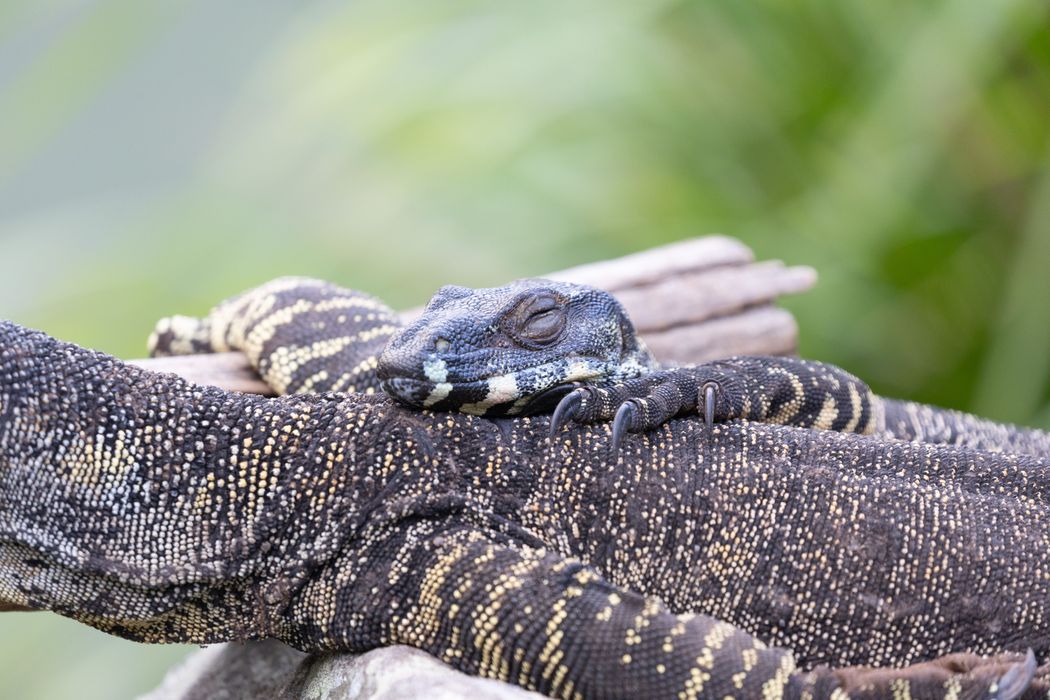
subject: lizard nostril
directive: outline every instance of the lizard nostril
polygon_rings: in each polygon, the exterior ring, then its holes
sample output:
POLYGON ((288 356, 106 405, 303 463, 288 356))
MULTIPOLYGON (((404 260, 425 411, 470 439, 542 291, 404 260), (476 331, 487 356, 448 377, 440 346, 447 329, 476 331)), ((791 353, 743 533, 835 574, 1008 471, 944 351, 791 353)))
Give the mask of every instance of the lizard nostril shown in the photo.
POLYGON ((437 352, 445 352, 449 349, 450 345, 450 341, 442 337, 435 338, 434 347, 437 352))

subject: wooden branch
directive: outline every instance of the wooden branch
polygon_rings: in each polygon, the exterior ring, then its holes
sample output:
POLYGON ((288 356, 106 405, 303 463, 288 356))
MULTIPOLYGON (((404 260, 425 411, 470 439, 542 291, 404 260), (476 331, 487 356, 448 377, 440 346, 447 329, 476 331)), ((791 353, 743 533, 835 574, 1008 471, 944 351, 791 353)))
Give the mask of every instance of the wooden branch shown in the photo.
POLYGON ((210 354, 178 356, 129 360, 128 363, 153 371, 174 373, 193 383, 216 386, 227 390, 272 396, 275 392, 263 382, 241 352, 226 352, 210 354))
POLYGON ((649 285, 612 290, 625 307, 641 334, 646 335, 674 328, 692 328, 707 321, 731 316, 751 307, 768 304, 781 295, 804 291, 813 285, 815 276, 811 268, 800 267, 786 268, 779 260, 680 273, 649 285))
POLYGON ((661 363, 669 366, 694 364, 735 355, 789 355, 797 352, 797 326, 793 316, 785 310, 767 304, 758 307, 745 309, 736 314, 710 319, 702 324, 702 332, 698 332, 697 326, 686 325, 643 335, 648 347, 661 363))
POLYGON ((140 696, 140 700, 198 700, 202 698, 284 698, 288 700, 326 699, 387 700, 474 698, 481 700, 547 700, 545 696, 500 681, 468 675, 451 667, 421 650, 401 645, 377 648, 362 654, 334 653, 306 655, 272 638, 261 641, 235 642, 209 646, 193 653, 166 675, 161 685, 146 695, 140 696))
POLYGON ((753 252, 738 240, 724 236, 712 235, 664 245, 616 259, 587 264, 547 275, 550 279, 591 285, 613 292, 660 282, 678 275, 695 273, 715 268, 747 264, 754 260, 753 252))
MULTIPOLYGON (((804 291, 814 285, 817 275, 811 267, 787 267, 778 261, 754 262, 752 252, 740 242, 723 236, 708 236, 667 245, 617 259, 577 267, 547 275, 552 279, 589 284, 615 293, 630 314, 638 332, 659 361, 666 364, 692 364, 737 354, 791 354, 797 349, 797 326, 791 314, 772 305, 780 295, 804 291)), ((272 395, 239 352, 218 354, 133 360, 129 363, 155 371, 173 372, 193 382, 212 385, 231 390, 272 395)), ((418 317, 421 306, 400 314, 405 323, 418 317)))

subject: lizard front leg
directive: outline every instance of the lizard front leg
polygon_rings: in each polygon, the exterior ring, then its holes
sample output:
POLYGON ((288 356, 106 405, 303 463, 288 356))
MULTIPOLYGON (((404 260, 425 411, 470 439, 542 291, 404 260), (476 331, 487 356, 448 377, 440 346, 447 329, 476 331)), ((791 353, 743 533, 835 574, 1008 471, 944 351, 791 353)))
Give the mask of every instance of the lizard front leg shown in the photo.
POLYGON ((613 420, 613 444, 618 447, 626 433, 647 431, 660 425, 676 415, 700 411, 708 424, 739 418, 761 422, 869 434, 879 422, 879 402, 864 382, 836 366, 801 359, 777 357, 737 357, 690 367, 668 369, 612 385, 583 385, 565 396, 554 411, 550 432, 555 435, 567 421, 586 423, 613 420))

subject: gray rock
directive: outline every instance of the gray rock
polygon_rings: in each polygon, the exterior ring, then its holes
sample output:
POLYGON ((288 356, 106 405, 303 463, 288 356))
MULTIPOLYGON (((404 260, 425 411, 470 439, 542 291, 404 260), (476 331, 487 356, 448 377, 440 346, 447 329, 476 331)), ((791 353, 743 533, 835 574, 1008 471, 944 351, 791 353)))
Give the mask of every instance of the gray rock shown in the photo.
POLYGON ((469 676, 453 669, 425 652, 406 646, 396 646, 375 650, 361 655, 335 654, 308 656, 276 641, 222 644, 203 649, 169 672, 158 688, 139 700, 231 700, 243 698, 288 698, 292 700, 403 700, 418 698, 438 700, 458 700, 462 698, 502 700, 540 700, 541 696, 501 682, 469 676))

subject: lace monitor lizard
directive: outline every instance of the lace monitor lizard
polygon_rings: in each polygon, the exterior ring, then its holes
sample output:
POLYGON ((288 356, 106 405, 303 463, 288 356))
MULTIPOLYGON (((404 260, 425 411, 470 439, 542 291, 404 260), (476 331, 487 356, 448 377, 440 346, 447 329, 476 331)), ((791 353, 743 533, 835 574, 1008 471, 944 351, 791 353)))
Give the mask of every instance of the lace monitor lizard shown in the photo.
MULTIPOLYGON (((1050 650, 1046 570, 1048 465, 1041 457, 987 452, 740 421, 708 426, 680 418, 627 442, 611 460, 609 425, 583 425, 550 439, 547 416, 510 420, 404 410, 381 396, 323 394, 272 399, 228 393, 137 369, 5 322, 0 325, 0 598, 16 605, 48 608, 134 640, 199 642, 274 636, 305 650, 359 650, 400 641, 425 649, 463 670, 565 697, 1012 697, 1046 697, 1047 675, 1030 657, 959 654, 927 661, 953 651, 1050 650), (810 671, 796 671, 791 653, 765 646, 733 624, 792 650, 810 671), (912 664, 904 669, 871 669, 853 664, 912 664)), ((358 391, 376 388, 374 342, 394 317, 367 296, 319 297, 282 314, 279 286, 253 301, 258 324, 243 325, 244 348, 286 388, 330 370, 302 373, 315 359, 358 348, 335 380, 358 391), (296 316, 327 303, 346 312, 311 321, 313 331, 354 330, 348 342, 311 341, 296 316), (284 353, 264 349, 285 331, 284 353)), ((199 342, 201 327, 179 337, 176 322, 160 329, 158 344, 199 342)))
POLYGON ((785 357, 738 357, 699 366, 661 369, 636 335, 629 317, 613 295, 590 286, 530 278, 500 288, 482 289, 447 286, 438 291, 415 322, 403 329, 396 314, 376 298, 317 279, 280 278, 223 302, 202 319, 179 316, 160 320, 148 343, 151 355, 175 355, 240 349, 276 393, 375 392, 380 386, 399 402, 412 407, 489 416, 526 415, 555 411, 552 434, 569 420, 582 423, 611 421, 615 447, 622 443, 625 433, 650 430, 676 415, 704 409, 707 424, 735 418, 941 444, 1050 457, 1050 433, 991 422, 962 412, 875 396, 863 381, 833 365, 785 357))
POLYGON ((737 357, 697 366, 661 370, 637 337, 624 309, 611 294, 588 286, 540 279, 523 279, 501 288, 481 289, 447 286, 437 292, 418 321, 392 337, 378 359, 378 372, 385 391, 409 406, 490 415, 510 415, 546 412, 558 398, 551 434, 568 422, 611 421, 614 448, 628 432, 648 431, 676 415, 703 409, 707 424, 736 418, 926 442, 952 444, 983 450, 1016 452, 1050 457, 1050 435, 1044 432, 999 424, 963 413, 920 404, 876 397, 862 380, 830 364, 783 357, 737 357))

